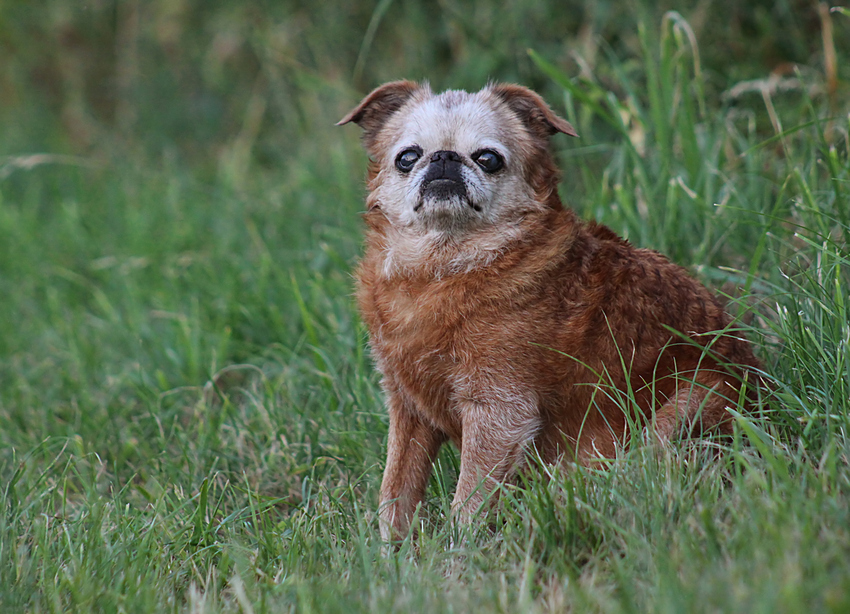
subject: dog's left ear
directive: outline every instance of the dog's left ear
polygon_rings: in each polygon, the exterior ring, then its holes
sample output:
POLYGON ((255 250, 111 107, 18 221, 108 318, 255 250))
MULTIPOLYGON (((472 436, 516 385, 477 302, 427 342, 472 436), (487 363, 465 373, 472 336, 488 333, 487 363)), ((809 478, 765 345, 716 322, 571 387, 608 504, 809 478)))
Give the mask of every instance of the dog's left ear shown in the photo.
POLYGON ((428 85, 422 86, 415 82, 406 80, 387 83, 375 89, 368 95, 350 112, 337 123, 338 127, 353 121, 364 130, 363 139, 367 149, 372 150, 374 146, 377 134, 390 116, 396 112, 418 91, 428 85))
POLYGON ((546 138, 560 132, 575 137, 579 137, 571 124, 555 114, 540 96, 531 90, 523 86, 508 84, 494 84, 489 87, 490 91, 503 101, 519 118, 534 135, 546 138))

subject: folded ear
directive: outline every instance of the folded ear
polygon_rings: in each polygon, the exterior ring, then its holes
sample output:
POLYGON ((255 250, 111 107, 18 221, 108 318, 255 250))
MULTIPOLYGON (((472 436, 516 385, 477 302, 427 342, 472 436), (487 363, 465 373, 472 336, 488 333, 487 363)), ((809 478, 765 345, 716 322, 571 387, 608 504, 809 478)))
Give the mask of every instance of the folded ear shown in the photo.
POLYGON ((558 132, 577 137, 578 135, 571 124, 555 114, 539 95, 527 88, 522 86, 509 84, 496 84, 489 86, 490 91, 503 101, 519 118, 533 134, 543 137, 549 137, 558 132))
POLYGON ((423 88, 418 83, 406 80, 387 83, 375 89, 368 95, 351 111, 336 124, 337 126, 353 122, 363 128, 364 132, 363 138, 368 150, 374 143, 376 134, 383 126, 389 117, 400 109, 414 93, 423 88))

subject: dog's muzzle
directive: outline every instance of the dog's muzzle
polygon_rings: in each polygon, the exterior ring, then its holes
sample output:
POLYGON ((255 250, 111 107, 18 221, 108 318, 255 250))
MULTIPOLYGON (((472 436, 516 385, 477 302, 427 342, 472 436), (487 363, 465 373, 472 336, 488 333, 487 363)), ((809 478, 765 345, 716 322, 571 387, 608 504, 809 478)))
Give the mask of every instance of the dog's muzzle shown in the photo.
POLYGON ((448 200, 454 198, 460 198, 469 202, 468 194, 462 175, 463 164, 462 164, 460 155, 453 151, 442 150, 434 153, 431 157, 430 162, 420 188, 420 194, 422 199, 416 209, 420 207, 426 197, 441 200, 448 200))

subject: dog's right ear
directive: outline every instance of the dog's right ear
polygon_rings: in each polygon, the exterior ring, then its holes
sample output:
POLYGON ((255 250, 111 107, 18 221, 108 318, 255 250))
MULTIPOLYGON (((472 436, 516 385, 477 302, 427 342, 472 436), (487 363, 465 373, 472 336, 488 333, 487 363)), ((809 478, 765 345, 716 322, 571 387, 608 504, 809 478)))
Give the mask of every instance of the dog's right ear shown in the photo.
POLYGON ((555 114, 539 95, 527 88, 519 85, 497 83, 489 86, 490 90, 505 103, 513 111, 532 133, 544 139, 557 133, 562 133, 575 137, 579 136, 571 124, 555 114))
POLYGON ((422 86, 415 82, 406 80, 387 83, 375 89, 368 95, 350 112, 337 123, 338 126, 353 122, 364 130, 363 138, 367 149, 371 150, 375 142, 375 137, 390 116, 399 110, 422 86))

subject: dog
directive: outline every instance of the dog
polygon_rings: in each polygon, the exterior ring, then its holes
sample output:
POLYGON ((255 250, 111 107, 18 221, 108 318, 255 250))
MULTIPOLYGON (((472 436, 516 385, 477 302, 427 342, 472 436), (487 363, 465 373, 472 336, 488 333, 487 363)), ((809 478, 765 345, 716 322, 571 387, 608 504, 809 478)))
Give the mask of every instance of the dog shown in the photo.
POLYGON ((550 137, 558 133, 577 136, 571 124, 555 114, 537 93, 516 84, 491 84, 476 93, 452 90, 435 95, 426 84, 400 80, 376 88, 337 124, 359 124, 369 159, 365 251, 356 273, 356 296, 386 396, 390 424, 379 517, 384 541, 403 539, 425 491, 435 457, 445 441, 452 441, 460 451, 460 468, 452 514, 462 523, 469 523, 500 484, 512 479, 532 449, 547 463, 570 461, 586 464, 615 456, 636 432, 650 432, 662 443, 685 432, 690 436, 732 432, 730 406, 747 408, 745 376, 759 365, 748 343, 730 331, 732 320, 712 293, 659 253, 635 247, 602 224, 581 221, 558 197, 559 171, 550 150, 550 137))

